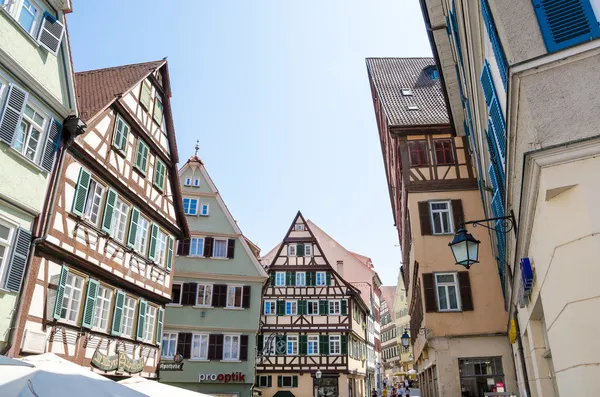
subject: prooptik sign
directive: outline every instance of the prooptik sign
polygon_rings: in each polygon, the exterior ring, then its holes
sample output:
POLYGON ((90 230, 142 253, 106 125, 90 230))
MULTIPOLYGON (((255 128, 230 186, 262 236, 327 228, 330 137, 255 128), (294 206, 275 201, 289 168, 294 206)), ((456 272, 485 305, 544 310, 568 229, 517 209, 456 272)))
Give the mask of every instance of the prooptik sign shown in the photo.
POLYGON ((218 374, 203 373, 199 374, 199 382, 218 382, 222 383, 237 382, 245 382, 245 374, 238 372, 233 372, 235 373, 225 374, 222 373, 218 374))

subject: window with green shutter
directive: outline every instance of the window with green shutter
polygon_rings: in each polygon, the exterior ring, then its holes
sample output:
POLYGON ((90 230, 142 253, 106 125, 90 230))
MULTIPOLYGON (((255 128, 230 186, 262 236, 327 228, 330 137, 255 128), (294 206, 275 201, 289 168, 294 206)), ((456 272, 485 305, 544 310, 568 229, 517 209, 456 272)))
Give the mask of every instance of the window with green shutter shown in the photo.
POLYGON ((157 242, 158 238, 159 228, 156 224, 152 224, 151 230, 149 247, 148 252, 148 257, 151 261, 156 259, 156 250, 157 242))
POLYGON ((136 339, 138 340, 142 340, 144 339, 145 331, 145 322, 147 302, 143 299, 141 298, 139 299, 138 308, 139 306, 138 315, 137 328, 136 339))
POLYGON ((341 303, 341 315, 347 315, 347 302, 346 300, 342 300, 341 303))
POLYGON ((88 284, 82 322, 82 326, 85 328, 92 328, 93 324, 95 310, 99 287, 99 282, 95 280, 91 279, 88 282, 88 284))
POLYGON ((138 139, 137 149, 136 151, 135 168, 137 169, 145 175, 146 174, 148 161, 149 149, 142 139, 138 139))
POLYGON ((174 240, 173 238, 169 236, 168 238, 167 247, 167 254, 166 263, 165 268, 166 266, 167 271, 170 271, 172 267, 173 249, 174 240))
POLYGON ((140 210, 134 207, 132 211, 132 214, 130 219, 130 223, 129 232, 127 240, 127 246, 131 248, 135 245, 138 227, 140 219, 140 210))
POLYGON ((296 256, 299 257, 303 257, 305 254, 305 245, 303 244, 297 244, 296 249, 296 256))
POLYGON ((331 273, 332 272, 328 271, 326 273, 326 285, 332 285, 331 280, 332 282, 331 277, 331 273))
POLYGON ((164 189, 165 178, 166 168, 165 164, 160 160, 157 157, 154 172, 154 184, 159 190, 163 191, 164 189))
POLYGON ((105 206, 102 223, 102 230, 110 234, 113 220, 113 215, 116 201, 118 196, 116 192, 109 187, 106 201, 105 206))
POLYGON ((164 309, 160 308, 159 307, 158 312, 157 323, 155 339, 157 345, 160 346, 162 341, 162 333, 164 317, 164 309))
POLYGON ((73 213, 81 217, 85 209, 85 206, 89 190, 91 179, 91 173, 83 168, 81 168, 80 171, 73 201, 72 210, 73 213))
POLYGON ((341 354, 347 354, 347 335, 341 335, 341 354))
POLYGON ((140 103, 146 110, 150 110, 151 96, 151 87, 150 83, 146 80, 145 79, 141 86, 140 99, 140 103))
POLYGON ((298 300, 297 305, 297 314, 302 315, 306 315, 307 313, 307 301, 305 300, 298 300))
POLYGON ((295 286, 295 272, 288 272, 290 271, 286 272, 286 285, 289 286, 295 286))
POLYGON ((306 355, 307 353, 307 335, 299 335, 299 354, 302 355, 306 355))
POLYGON ((125 122, 121 116, 117 114, 117 117, 115 123, 115 128, 113 136, 113 146, 117 149, 124 154, 126 150, 127 144, 128 135, 130 131, 129 125, 125 122))
POLYGON ((162 101, 159 95, 157 94, 155 98, 154 105, 153 117, 154 121, 160 125, 162 125, 163 117, 163 106, 162 101))
POLYGON ((285 315, 285 301, 283 300, 278 300, 277 302, 276 313, 278 316, 282 316, 285 315))
POLYGON ((68 274, 68 269, 64 264, 62 266, 58 281, 57 286, 56 298, 53 313, 53 319, 61 319, 61 314, 64 295, 68 274))
POLYGON ((329 336, 327 335, 320 335, 320 354, 323 355, 329 355, 329 336))
POLYGON ((319 314, 323 316, 329 315, 328 314, 328 301, 326 300, 320 300, 319 303, 319 314))
POLYGON ((117 336, 121 336, 122 325, 122 321, 123 313, 125 298, 125 293, 119 290, 116 294, 113 315, 113 320, 111 330, 111 335, 117 336))

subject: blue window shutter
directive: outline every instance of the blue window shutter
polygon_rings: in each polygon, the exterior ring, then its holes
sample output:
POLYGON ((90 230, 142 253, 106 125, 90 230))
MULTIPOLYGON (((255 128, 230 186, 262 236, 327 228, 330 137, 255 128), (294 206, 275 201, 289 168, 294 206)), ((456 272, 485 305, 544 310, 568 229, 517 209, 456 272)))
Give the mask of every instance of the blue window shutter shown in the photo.
POLYGON ((95 310, 99 288, 99 282, 95 280, 91 279, 88 282, 87 292, 86 296, 82 322, 82 326, 86 328, 92 328, 93 324, 95 310))
POLYGON ((489 106, 492 99, 495 95, 495 90, 494 85, 487 60, 485 59, 480 78, 480 80, 486 103, 489 106))
POLYGON ((589 0, 532 0, 533 6, 544 41, 548 52, 553 52, 596 38, 600 37, 600 27, 589 0))
POLYGON ((482 15, 491 44, 503 84, 505 91, 507 87, 508 71, 508 64, 495 26, 487 0, 481 0, 482 15))
MULTIPOLYGON (((495 177, 499 187, 502 192, 504 192, 505 179, 504 170, 502 163, 500 160, 498 150, 493 137, 491 136, 491 132, 487 131, 485 134, 488 145, 488 149, 489 151, 492 164, 495 170, 495 177)), ((491 131, 492 126, 491 128, 488 123, 488 127, 491 131)))
POLYGON ((28 99, 28 93, 19 87, 11 83, 8 93, 0 121, 0 141, 5 142, 8 146, 12 145, 17 129, 20 125, 23 112, 28 99))
POLYGON ((462 54, 461 45, 456 14, 455 10, 454 1, 452 5, 452 10, 450 13, 450 20, 452 24, 452 32, 460 64, 463 65, 463 61, 462 54))
POLYGON ((16 292, 20 291, 26 265, 28 260, 29 252, 32 240, 32 235, 30 231, 22 228, 18 228, 15 235, 13 249, 6 272, 6 277, 4 283, 4 288, 9 291, 16 292))
POLYGON ((495 138, 502 161, 504 163, 506 156, 505 157, 506 149, 506 127, 504 117, 496 97, 494 97, 490 105, 489 110, 490 123, 493 128, 493 134, 495 138))
POLYGON ((54 307, 53 316, 54 319, 60 319, 61 317, 63 298, 68 275, 68 269, 64 264, 62 266, 58 282, 57 289, 56 298, 54 307))
POLYGON ((91 179, 91 175, 88 171, 81 167, 80 171, 74 197, 71 211, 76 215, 81 216, 84 211, 91 179))
POLYGON ((504 213, 503 198, 499 189, 497 189, 494 193, 491 204, 492 208, 493 217, 503 217, 504 213))
POLYGON ((42 157, 40 162, 40 166, 47 171, 51 172, 59 145, 61 135, 62 131, 62 125, 53 119, 49 124, 47 137, 42 157))

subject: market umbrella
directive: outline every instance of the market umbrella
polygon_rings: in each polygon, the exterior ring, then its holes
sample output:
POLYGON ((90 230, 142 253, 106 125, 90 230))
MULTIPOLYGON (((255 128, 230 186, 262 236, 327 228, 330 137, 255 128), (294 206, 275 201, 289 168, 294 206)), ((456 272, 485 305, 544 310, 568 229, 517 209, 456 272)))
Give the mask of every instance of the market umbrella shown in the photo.
POLYGON ((30 367, 34 367, 33 365, 25 362, 21 360, 15 359, 0 355, 0 366, 17 366, 30 367))
POLYGON ((27 357, 22 360, 26 363, 35 365, 33 367, 13 365, 4 365, 0 370, 0 397, 54 397, 75 396, 98 397, 144 397, 146 396, 91 371, 87 367, 83 367, 61 358, 51 353, 46 353, 40 355, 27 357))
POLYGON ((153 397, 175 396, 178 397, 212 397, 205 394, 190 391, 186 389, 180 388, 144 378, 140 377, 133 377, 117 382, 122 385, 142 393, 148 396, 153 397))
POLYGON ((412 375, 417 373, 417 371, 413 369, 410 370, 406 373, 412 375))

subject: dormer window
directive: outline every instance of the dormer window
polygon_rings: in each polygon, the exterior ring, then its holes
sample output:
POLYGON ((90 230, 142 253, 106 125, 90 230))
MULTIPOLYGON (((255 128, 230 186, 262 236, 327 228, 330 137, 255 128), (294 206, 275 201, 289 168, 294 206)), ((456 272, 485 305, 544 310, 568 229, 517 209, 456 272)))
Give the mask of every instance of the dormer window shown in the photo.
POLYGON ((401 92, 403 96, 412 96, 413 94, 412 90, 410 89, 402 89, 401 92))
POLYGON ((430 78, 430 79, 434 80, 438 80, 440 78, 439 73, 439 72, 436 66, 430 66, 425 69, 425 70, 430 78))
POLYGON ((408 110, 419 110, 419 107, 416 105, 412 104, 407 106, 408 110))

